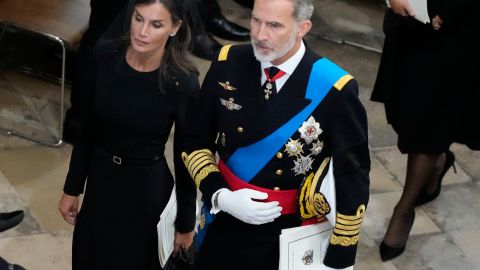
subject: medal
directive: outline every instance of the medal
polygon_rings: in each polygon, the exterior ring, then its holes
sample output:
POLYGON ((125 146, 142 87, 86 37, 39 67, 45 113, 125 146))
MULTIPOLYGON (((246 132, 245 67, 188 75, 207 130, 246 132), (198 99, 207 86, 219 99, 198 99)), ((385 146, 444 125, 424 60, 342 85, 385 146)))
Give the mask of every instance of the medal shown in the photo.
POLYGON ((303 154, 303 145, 299 140, 295 140, 289 139, 289 141, 285 146, 285 150, 283 151, 287 152, 290 157, 292 157, 300 155, 302 152, 303 154))
POLYGON ((264 95, 265 100, 268 100, 270 96, 272 93, 271 88, 272 90, 273 85, 269 82, 267 82, 266 87, 266 89, 264 89, 265 97, 264 95))
POLYGON ((293 169, 292 169, 295 173, 295 175, 299 175, 301 174, 306 175, 306 173, 312 169, 312 166, 313 160, 308 156, 305 157, 301 155, 300 154, 296 161, 295 159, 294 162, 295 165, 293 169))
POLYGON ((301 127, 297 130, 301 133, 301 138, 304 139, 307 144, 310 144, 313 140, 317 140, 319 135, 323 132, 318 122, 315 122, 314 116, 310 116, 307 121, 303 123, 301 127))
POLYGON ((225 133, 222 132, 221 136, 220 137, 220 142, 222 147, 225 147, 225 143, 226 137, 225 133))
POLYGON ((310 147, 311 154, 315 156, 319 154, 323 148, 323 141, 321 141, 317 140, 317 141, 313 143, 311 149, 310 147))

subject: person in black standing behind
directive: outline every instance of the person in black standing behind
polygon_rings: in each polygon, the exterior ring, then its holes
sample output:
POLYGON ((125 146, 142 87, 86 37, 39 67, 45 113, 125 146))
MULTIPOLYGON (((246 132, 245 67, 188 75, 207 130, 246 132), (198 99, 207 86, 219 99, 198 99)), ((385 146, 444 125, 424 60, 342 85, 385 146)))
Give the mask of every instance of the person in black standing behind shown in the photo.
POLYGON ((133 0, 129 6, 126 19, 131 22, 126 38, 114 39, 100 39, 95 48, 96 70, 95 89, 82 123, 80 140, 74 145, 68 174, 65 181, 64 192, 59 203, 59 209, 66 222, 75 225, 73 239, 73 270, 110 269, 160 269, 158 258, 156 228, 161 213, 168 201, 175 181, 168 168, 164 155, 165 145, 172 127, 175 122, 174 151, 175 177, 178 211, 175 227, 175 253, 180 248, 188 248, 193 240, 193 229, 195 221, 196 189, 182 163, 179 150, 188 129, 189 108, 197 93, 199 86, 196 69, 186 58, 188 44, 190 36, 184 10, 179 0, 133 0), (77 215, 79 196, 83 191, 85 182, 87 183, 82 208, 77 215))
POLYGON ((428 0, 428 7, 432 24, 423 24, 412 17, 414 13, 407 0, 390 0, 391 8, 387 10, 384 21, 385 43, 376 81, 371 99, 385 104, 387 119, 398 135, 398 147, 401 153, 408 154, 406 180, 402 195, 395 208, 380 248, 381 259, 385 261, 397 257, 404 251, 415 216, 414 207, 430 202, 439 195, 443 178, 447 171, 454 165, 455 157, 448 147, 454 142, 464 143, 472 149, 480 150, 480 132, 477 118, 479 114, 477 102, 480 98, 478 87, 472 80, 478 73, 479 53, 470 37, 480 26, 476 14, 480 8, 477 0, 428 0))
MULTIPOLYGON (((91 0, 90 4, 91 10, 89 21, 89 27, 82 37, 74 63, 70 102, 71 106, 67 111, 64 124, 63 133, 63 138, 66 142, 73 143, 77 140, 79 132, 81 115, 86 103, 88 102, 87 97, 91 95, 85 92, 91 89, 94 82, 95 75, 90 67, 94 65, 93 49, 97 41, 105 32, 129 0, 91 0)), ((120 26, 119 31, 123 28, 120 26)))
POLYGON ((250 37, 248 29, 226 19, 222 13, 217 0, 192 0, 187 3, 191 6, 189 9, 189 24, 192 30, 192 44, 191 42, 192 53, 196 56, 210 61, 219 48, 220 49, 222 45, 210 35, 212 34, 224 39, 238 41, 248 41, 250 37))

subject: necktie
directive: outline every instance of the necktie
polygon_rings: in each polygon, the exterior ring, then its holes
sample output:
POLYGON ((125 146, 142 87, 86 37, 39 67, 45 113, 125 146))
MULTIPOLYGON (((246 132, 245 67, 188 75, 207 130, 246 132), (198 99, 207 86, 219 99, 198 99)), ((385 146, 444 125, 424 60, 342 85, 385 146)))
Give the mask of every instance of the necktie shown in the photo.
POLYGON ((265 101, 269 100, 271 96, 277 93, 276 83, 275 82, 278 78, 282 77, 285 73, 285 72, 273 66, 272 67, 264 69, 265 74, 267 79, 262 87, 264 94, 265 101))

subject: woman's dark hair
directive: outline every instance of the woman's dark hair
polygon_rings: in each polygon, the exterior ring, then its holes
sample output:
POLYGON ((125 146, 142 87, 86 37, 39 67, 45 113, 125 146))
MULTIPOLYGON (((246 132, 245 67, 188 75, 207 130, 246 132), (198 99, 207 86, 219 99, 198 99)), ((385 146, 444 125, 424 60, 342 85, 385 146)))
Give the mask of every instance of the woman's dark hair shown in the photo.
POLYGON ((171 85, 172 81, 172 73, 198 74, 198 71, 191 61, 187 57, 189 42, 190 44, 191 35, 187 18, 187 4, 183 2, 191 0, 131 0, 129 6, 126 19, 127 19, 128 29, 130 28, 131 20, 135 7, 139 5, 146 5, 153 4, 157 2, 163 5, 168 10, 171 15, 172 23, 175 25, 182 22, 182 25, 174 36, 170 36, 165 46, 165 49, 159 69, 159 81, 160 91, 164 94, 168 85, 171 85))

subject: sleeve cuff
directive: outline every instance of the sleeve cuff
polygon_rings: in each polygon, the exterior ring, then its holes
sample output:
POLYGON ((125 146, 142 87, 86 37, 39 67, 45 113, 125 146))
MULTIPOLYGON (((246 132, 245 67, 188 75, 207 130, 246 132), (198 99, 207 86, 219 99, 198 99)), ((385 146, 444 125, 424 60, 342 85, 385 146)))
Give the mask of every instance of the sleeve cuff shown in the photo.
POLYGON ((218 201, 218 197, 221 191, 225 190, 227 188, 221 188, 214 193, 211 198, 211 204, 212 206, 210 210, 210 214, 214 214, 213 215, 218 213, 222 210, 219 208, 218 201))

